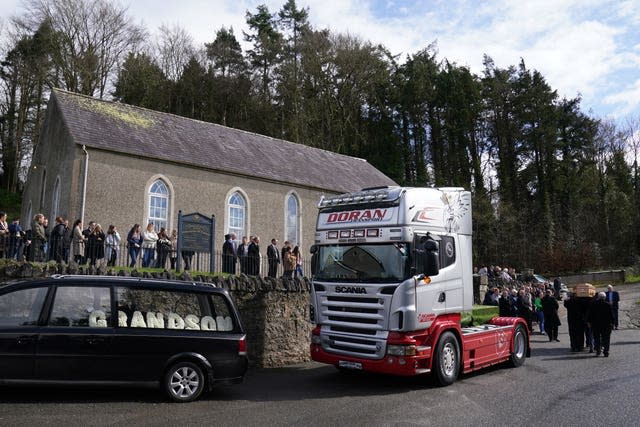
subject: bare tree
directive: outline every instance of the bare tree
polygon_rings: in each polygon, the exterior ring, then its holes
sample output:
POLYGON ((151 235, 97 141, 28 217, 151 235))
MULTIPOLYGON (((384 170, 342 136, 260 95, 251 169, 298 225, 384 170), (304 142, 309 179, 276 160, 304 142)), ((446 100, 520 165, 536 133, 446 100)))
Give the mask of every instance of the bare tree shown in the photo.
POLYGON ((185 65, 189 62, 190 58, 196 56, 196 50, 191 35, 183 28, 177 25, 170 27, 164 24, 159 27, 159 35, 157 45, 157 60, 166 77, 174 82, 180 79, 185 65))
POLYGON ((126 15, 127 9, 115 3, 104 0, 28 0, 26 14, 13 20, 18 25, 33 31, 43 22, 48 21, 55 32, 53 40, 52 57, 58 79, 56 84, 68 90, 102 98, 107 92, 107 86, 127 52, 135 49, 144 38, 144 29, 134 24, 132 18, 126 15))

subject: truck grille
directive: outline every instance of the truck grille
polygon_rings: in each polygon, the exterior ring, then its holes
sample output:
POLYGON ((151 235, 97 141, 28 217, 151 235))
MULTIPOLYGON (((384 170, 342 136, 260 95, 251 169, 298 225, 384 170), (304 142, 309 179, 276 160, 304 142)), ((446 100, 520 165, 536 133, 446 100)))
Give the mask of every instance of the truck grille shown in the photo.
POLYGON ((387 326, 385 316, 385 306, 390 303, 391 295, 380 294, 374 289, 367 295, 338 295, 328 292, 316 292, 320 305, 320 321, 322 325, 321 336, 322 345, 325 351, 357 357, 376 359, 382 358, 386 350, 387 326))

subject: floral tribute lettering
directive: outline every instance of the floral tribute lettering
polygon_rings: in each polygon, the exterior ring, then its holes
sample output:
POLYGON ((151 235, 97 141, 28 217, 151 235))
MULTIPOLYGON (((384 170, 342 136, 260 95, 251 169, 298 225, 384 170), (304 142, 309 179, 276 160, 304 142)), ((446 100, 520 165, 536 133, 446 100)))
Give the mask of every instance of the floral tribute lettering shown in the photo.
POLYGON ((106 315, 104 311, 100 310, 95 310, 89 314, 89 326, 92 327, 107 327, 106 315))
MULTIPOLYGON (((210 316, 204 316, 201 318, 196 315, 188 314, 184 318, 176 313, 170 313, 166 316, 160 312, 147 312, 145 317, 140 311, 134 311, 130 321, 127 314, 119 309, 118 314, 118 327, 144 328, 165 329, 188 330, 217 331, 233 331, 233 321, 231 317, 227 316, 217 316, 215 319, 210 316)), ((90 314, 89 323, 91 327, 107 327, 106 315, 104 311, 96 310, 90 314)))

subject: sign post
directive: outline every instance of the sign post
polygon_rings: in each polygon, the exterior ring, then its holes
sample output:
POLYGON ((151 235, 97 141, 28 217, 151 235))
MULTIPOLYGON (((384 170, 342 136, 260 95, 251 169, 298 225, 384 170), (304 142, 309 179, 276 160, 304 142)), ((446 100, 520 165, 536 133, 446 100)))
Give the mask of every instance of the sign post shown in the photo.
POLYGON ((215 272, 215 216, 213 215, 209 218, 199 213, 183 214, 181 210, 178 213, 178 237, 176 267, 178 273, 181 269, 181 264, 183 260, 190 265, 185 265, 185 269, 191 269, 191 258, 195 253, 210 253, 209 272, 215 272))

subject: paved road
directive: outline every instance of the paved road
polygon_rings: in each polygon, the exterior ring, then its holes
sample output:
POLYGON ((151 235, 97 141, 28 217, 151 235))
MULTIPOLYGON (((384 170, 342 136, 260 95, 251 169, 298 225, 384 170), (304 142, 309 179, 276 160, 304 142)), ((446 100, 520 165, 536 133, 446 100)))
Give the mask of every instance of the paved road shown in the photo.
MULTIPOLYGON (((640 422, 640 362, 640 331, 629 323, 627 314, 620 317, 624 323, 621 329, 613 332, 611 356, 606 359, 585 353, 570 353, 565 321, 561 328, 560 343, 550 343, 541 335, 532 335, 532 355, 520 369, 496 367, 465 376, 450 387, 438 388, 430 386, 427 378, 398 378, 375 375, 345 375, 328 366, 310 363, 279 369, 251 370, 243 384, 218 389, 201 400, 190 404, 171 404, 165 402, 157 391, 122 389, 105 390, 12 388, 0 390, 0 425, 38 426, 43 425, 148 425, 311 426, 390 426, 435 425, 476 426, 480 425, 637 426, 640 422)), ((640 297, 640 285, 619 288, 626 313, 640 297)))

